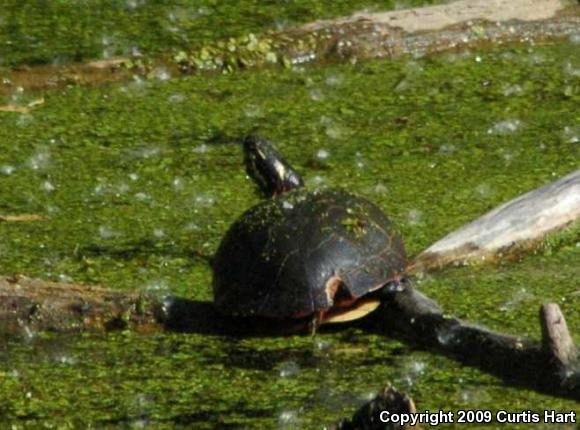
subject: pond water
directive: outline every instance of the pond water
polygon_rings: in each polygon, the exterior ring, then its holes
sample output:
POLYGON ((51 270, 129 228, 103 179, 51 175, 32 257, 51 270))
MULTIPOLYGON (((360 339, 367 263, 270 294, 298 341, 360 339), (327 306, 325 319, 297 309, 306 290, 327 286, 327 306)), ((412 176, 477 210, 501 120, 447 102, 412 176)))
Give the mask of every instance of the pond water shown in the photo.
MULTIPOLYGON (((580 167, 580 44, 575 39, 556 45, 449 54, 433 57, 309 68, 255 70, 226 75, 142 79, 96 88, 73 87, 42 93, 45 103, 28 114, 0 114, 0 214, 39 214, 45 220, 1 224, 0 264, 3 274, 21 273, 38 278, 178 295, 201 301, 212 300, 210 259, 230 223, 261 198, 245 174, 238 137, 254 132, 269 137, 304 176, 310 188, 341 186, 370 198, 397 222, 412 256, 448 232, 505 201, 573 171, 580 167)), ((57 335, 24 331, 19 339, 5 339, 0 346, 0 428, 35 428, 163 429, 176 428, 323 428, 350 414, 389 382, 408 393, 422 410, 503 409, 513 412, 550 409, 580 412, 578 402, 506 386, 501 380, 455 361, 349 325, 309 336, 242 338, 195 333, 57 335)), ((580 236, 578 228, 551 241, 533 255, 492 267, 457 268, 415 279, 418 288, 441 303, 451 314, 497 330, 539 338, 538 307, 549 300, 561 305, 573 333, 580 333, 580 236)), ((16 90, 2 102, 34 100, 38 95, 16 90)), ((501 428, 541 429, 542 424, 501 428)))

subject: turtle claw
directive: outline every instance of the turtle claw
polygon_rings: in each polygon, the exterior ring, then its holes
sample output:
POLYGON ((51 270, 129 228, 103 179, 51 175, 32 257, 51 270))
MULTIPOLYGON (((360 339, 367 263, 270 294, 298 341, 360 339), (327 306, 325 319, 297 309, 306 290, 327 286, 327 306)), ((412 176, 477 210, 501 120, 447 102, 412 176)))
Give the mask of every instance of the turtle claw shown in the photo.
POLYGON ((319 311, 314 313, 312 318, 309 322, 308 325, 308 330, 310 333, 312 338, 313 337, 314 337, 322 323, 323 315, 323 311, 319 311))

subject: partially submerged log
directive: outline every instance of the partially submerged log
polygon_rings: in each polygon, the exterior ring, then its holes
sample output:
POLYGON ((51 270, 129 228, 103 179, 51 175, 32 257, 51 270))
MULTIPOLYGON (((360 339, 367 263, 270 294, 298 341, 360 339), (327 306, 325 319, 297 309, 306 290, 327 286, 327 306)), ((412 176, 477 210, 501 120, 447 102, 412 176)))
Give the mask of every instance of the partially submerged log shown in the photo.
POLYGON ((62 332, 127 328, 140 328, 160 324, 162 305, 158 300, 150 300, 144 295, 137 292, 123 292, 92 286, 47 282, 18 275, 0 278, 0 334, 29 335, 38 331, 49 331, 62 332))
POLYGON ((549 234, 570 225, 580 219, 580 169, 557 181, 523 195, 496 208, 474 221, 449 234, 420 253, 410 264, 409 271, 414 272, 444 267, 453 264, 462 264, 502 258, 508 254, 521 251, 533 246, 549 234))
POLYGON ((0 87, 0 95, 7 94, 19 87, 25 90, 39 90, 73 84, 89 85, 130 80, 136 76, 147 77, 152 70, 160 68, 177 77, 179 72, 204 71, 213 72, 229 71, 239 68, 258 67, 276 64, 285 66, 334 61, 356 61, 373 58, 391 58, 403 55, 419 56, 453 50, 463 50, 509 43, 542 43, 574 37, 580 33, 580 8, 565 0, 462 0, 447 4, 387 12, 372 13, 360 12, 348 17, 319 21, 277 32, 268 32, 259 35, 247 34, 234 39, 214 41, 173 57, 167 55, 135 62, 130 58, 119 58, 60 66, 23 67, 4 72, 4 76, 11 84, 0 87))
POLYGON ((480 20, 492 22, 505 22, 510 20, 527 21, 535 21, 553 18, 566 7, 569 6, 569 2, 558 0, 461 0, 439 5, 385 12, 368 13, 362 12, 356 13, 349 17, 330 20, 315 21, 300 28, 309 31, 314 31, 336 25, 343 25, 364 21, 379 25, 383 24, 399 28, 408 33, 439 30, 461 23, 480 20))
POLYGON ((376 314, 380 322, 372 321, 373 329, 403 338, 420 346, 438 350, 466 364, 479 367, 502 378, 510 383, 541 391, 573 398, 580 399, 580 370, 577 351, 567 327, 562 313, 556 304, 543 305, 540 315, 540 324, 542 328, 542 343, 527 339, 493 332, 483 328, 465 323, 443 312, 435 302, 410 286, 405 291, 398 293, 388 293, 382 304, 384 311, 376 314))
POLYGON ((20 214, 18 215, 0 215, 0 222, 21 222, 36 221, 40 221, 44 219, 41 215, 33 214, 20 214))

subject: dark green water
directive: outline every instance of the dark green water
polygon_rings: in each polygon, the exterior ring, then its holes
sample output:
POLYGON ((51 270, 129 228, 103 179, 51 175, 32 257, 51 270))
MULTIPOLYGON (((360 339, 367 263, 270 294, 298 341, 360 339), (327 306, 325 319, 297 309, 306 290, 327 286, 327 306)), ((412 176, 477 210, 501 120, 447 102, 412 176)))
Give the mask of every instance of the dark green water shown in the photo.
MULTIPOLYGON (((410 254, 414 254, 453 229, 514 196, 560 177, 580 167, 580 44, 564 43, 552 46, 447 55, 441 57, 290 70, 263 70, 219 76, 131 82, 93 89, 73 87, 44 94, 45 103, 30 114, 0 113, 0 214, 34 213, 47 217, 45 221, 1 224, 0 262, 3 274, 18 272, 39 278, 177 294, 199 300, 211 300, 211 272, 207 262, 231 221, 259 199, 253 184, 245 177, 240 147, 232 138, 255 132, 269 137, 307 179, 310 187, 343 186, 368 197, 390 214, 404 234, 410 254)), ((128 333, 59 336, 26 332, 0 345, 0 428, 154 428, 322 428, 347 415, 389 381, 413 397, 421 410, 483 409, 580 411, 579 403, 505 386, 500 380, 435 354, 415 350, 399 342, 348 327, 311 337, 243 339, 204 334, 162 334, 147 336, 128 333)), ((559 302, 574 333, 580 332, 580 237, 577 229, 536 254, 496 267, 454 269, 417 280, 418 286, 455 315, 506 332, 539 337, 538 308, 543 301, 559 302)), ((38 95, 14 93, 18 101, 33 100, 38 95)), ((505 426, 500 428, 543 429, 544 425, 505 426)))

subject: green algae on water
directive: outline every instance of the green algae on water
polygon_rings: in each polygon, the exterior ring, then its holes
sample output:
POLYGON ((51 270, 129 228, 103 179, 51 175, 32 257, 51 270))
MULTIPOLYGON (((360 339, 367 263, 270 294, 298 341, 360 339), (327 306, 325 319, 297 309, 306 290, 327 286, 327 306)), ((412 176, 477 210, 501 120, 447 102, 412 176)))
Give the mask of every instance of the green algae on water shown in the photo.
MULTIPOLYGON (((260 199, 245 176, 239 137, 253 132, 269 137, 307 180, 309 188, 340 186, 365 196, 384 210, 401 229, 411 256, 450 231, 503 202, 579 168, 579 44, 571 44, 457 54, 435 57, 316 68, 243 72, 231 76, 189 77, 177 80, 141 80, 98 88, 70 88, 45 94, 45 104, 28 115, 0 115, 0 186, 2 214, 39 214, 46 220, 24 223, 1 223, 0 260, 5 274, 18 272, 45 279, 173 294, 200 301, 211 301, 211 258, 230 223, 260 199), (331 155, 321 163, 311 162, 322 147, 331 155)), ((389 381, 413 396, 420 409, 578 410, 578 403, 508 386, 501 380, 428 351, 418 351, 397 341, 352 327, 307 337, 235 338, 209 333, 177 333, 146 336, 122 332, 105 335, 61 336, 22 332, 24 339, 1 344, 0 424, 16 428, 139 428, 291 427, 320 428, 346 416, 389 381)), ((440 302, 449 313, 498 330, 539 338, 538 307, 544 300, 560 303, 573 333, 580 332, 578 269, 580 236, 571 230, 542 251, 498 266, 452 269, 416 280, 420 289, 440 302)), ((515 425, 509 428, 541 429, 542 425, 515 425)))

